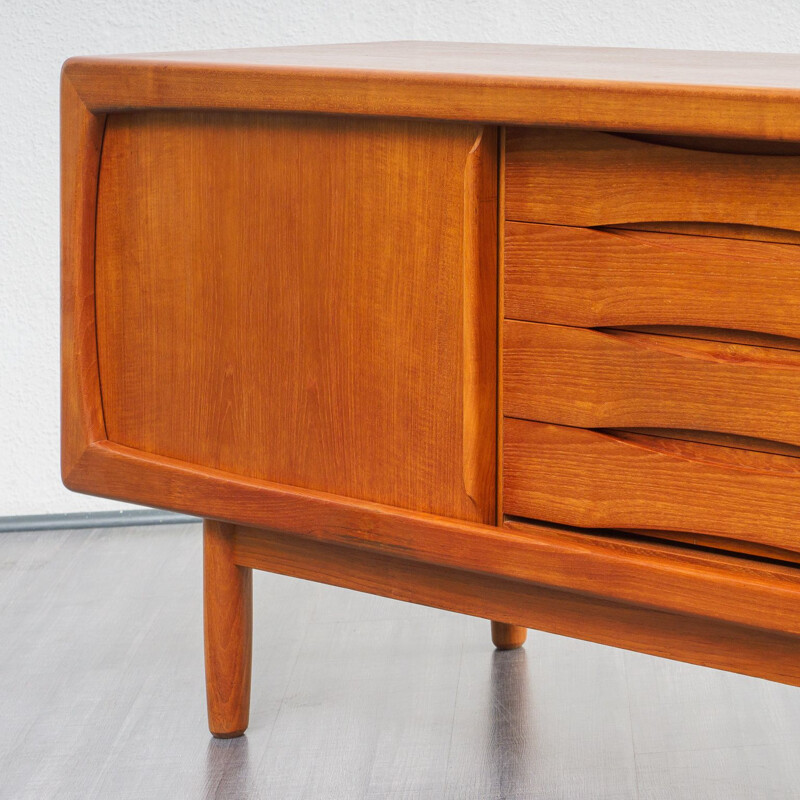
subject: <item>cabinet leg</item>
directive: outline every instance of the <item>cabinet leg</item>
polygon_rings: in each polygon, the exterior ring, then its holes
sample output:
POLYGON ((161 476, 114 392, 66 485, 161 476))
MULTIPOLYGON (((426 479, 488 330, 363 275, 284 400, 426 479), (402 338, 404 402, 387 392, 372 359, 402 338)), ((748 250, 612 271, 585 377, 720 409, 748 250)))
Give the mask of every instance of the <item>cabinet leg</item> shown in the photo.
POLYGON ((496 648, 500 650, 507 650, 516 649, 522 646, 525 642, 527 634, 527 628, 507 623, 491 621, 491 629, 492 641, 496 648))
POLYGON ((247 727, 249 718, 252 649, 252 569, 235 565, 233 558, 233 526, 209 520, 204 520, 204 616, 206 685, 209 729, 215 738, 230 738, 241 736, 247 727))

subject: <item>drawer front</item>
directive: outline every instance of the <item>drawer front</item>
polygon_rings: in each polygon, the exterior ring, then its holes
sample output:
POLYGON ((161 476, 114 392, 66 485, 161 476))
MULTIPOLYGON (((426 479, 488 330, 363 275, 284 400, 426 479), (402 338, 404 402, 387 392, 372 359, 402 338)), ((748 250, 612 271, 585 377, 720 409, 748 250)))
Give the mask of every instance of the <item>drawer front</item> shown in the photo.
POLYGON ((718 432, 800 445, 800 352, 795 351, 625 331, 605 331, 506 320, 503 333, 504 385, 504 413, 510 416, 585 428, 654 427, 718 432))
POLYGON ((506 514, 587 528, 614 528, 662 531, 693 531, 701 534, 751 542, 796 551, 800 550, 800 459, 790 457, 636 434, 617 435, 508 418, 504 423, 504 506, 506 514))
POLYGON ((798 190, 800 183, 800 155, 768 155, 715 152, 646 141, 615 134, 558 129, 514 128, 507 130, 505 178, 506 217, 512 220, 580 226, 603 226, 656 221, 736 224, 798 230, 800 225, 798 190))
POLYGON ((703 326, 800 338, 800 247, 795 245, 634 231, 608 231, 511 222, 505 225, 504 257, 505 261, 504 294, 505 315, 510 318, 587 327, 659 325, 703 326))

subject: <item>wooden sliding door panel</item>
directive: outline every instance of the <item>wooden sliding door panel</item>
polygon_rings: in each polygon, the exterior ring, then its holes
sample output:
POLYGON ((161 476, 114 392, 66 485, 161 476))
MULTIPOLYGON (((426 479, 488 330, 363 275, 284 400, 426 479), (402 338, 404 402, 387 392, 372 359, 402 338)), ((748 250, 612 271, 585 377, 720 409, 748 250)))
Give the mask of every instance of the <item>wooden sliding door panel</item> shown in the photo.
MULTIPOLYGON (((516 319, 588 327, 662 325, 687 326, 748 331, 800 339, 800 246, 695 236, 613 230, 599 230, 550 225, 509 222, 505 224, 504 251, 504 294, 505 316, 516 319)), ((706 338, 714 338, 719 332, 710 331, 706 338)))
POLYGON ((246 476, 477 521, 494 521, 496 281, 496 146, 494 129, 445 123, 252 113, 200 112, 142 112, 110 115, 105 136, 98 193, 96 276, 98 348, 104 410, 109 440, 139 450, 246 476))
POLYGON ((505 188, 505 215, 510 220, 580 226, 602 226, 644 222, 690 222, 744 225, 800 231, 797 188, 800 183, 800 155, 754 154, 750 152, 716 152, 703 143, 693 148, 688 141, 650 140, 609 133, 551 128, 509 128, 506 137, 505 188))
POLYGON ((795 551, 800 550, 800 459, 732 448, 629 433, 614 434, 507 418, 504 422, 504 513, 580 527, 686 531, 758 543, 795 551))
POLYGON ((516 417, 587 428, 651 427, 710 431, 800 445, 800 353, 795 351, 624 331, 605 331, 506 320, 504 324, 504 413, 516 417))

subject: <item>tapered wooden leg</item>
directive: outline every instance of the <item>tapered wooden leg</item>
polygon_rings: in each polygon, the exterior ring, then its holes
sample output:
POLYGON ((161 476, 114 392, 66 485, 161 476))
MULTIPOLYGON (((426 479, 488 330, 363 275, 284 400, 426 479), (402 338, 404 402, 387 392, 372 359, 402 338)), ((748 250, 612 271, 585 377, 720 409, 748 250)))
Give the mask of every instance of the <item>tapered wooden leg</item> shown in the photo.
POLYGON ((232 556, 233 526, 205 519, 204 524, 204 611, 206 683, 209 729, 215 738, 229 738, 241 736, 247 728, 249 716, 252 650, 252 569, 235 565, 232 556))
POLYGON ((497 649, 504 650, 516 649, 522 646, 525 642, 527 634, 527 628, 507 623, 491 621, 491 633, 493 643, 497 649))

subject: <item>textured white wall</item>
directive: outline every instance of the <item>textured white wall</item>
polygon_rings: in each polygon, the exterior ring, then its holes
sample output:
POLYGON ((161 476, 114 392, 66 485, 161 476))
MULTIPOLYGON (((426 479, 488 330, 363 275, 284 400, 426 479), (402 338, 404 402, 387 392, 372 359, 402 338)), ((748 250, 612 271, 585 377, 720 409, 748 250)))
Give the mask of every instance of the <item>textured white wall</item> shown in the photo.
POLYGON ((63 488, 59 480, 58 279, 58 85, 60 64, 71 55, 398 39, 427 39, 786 52, 800 52, 800 2, 796 0, 665 0, 656 3, 630 0, 497 0, 395 0, 385 3, 368 0, 125 0, 100 4, 75 0, 0 0, 0 333, 0 516, 120 508, 120 504, 73 494, 63 488))

